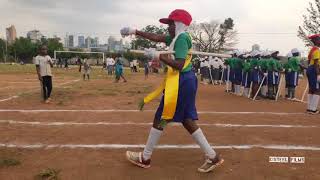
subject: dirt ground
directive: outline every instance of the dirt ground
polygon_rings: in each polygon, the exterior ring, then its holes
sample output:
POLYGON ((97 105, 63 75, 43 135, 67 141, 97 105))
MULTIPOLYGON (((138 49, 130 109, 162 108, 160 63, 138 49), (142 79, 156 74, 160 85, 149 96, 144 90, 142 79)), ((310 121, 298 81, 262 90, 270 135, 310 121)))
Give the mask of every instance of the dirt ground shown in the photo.
MULTIPOLYGON (((83 81, 75 66, 70 70, 54 69, 54 88, 52 96, 53 100, 52 104, 42 104, 40 96, 39 82, 36 78, 33 67, 16 70, 12 67, 7 68, 11 70, 0 72, 0 158, 14 158, 20 161, 21 165, 10 167, 0 167, 0 180, 18 180, 31 179, 42 170, 48 168, 60 170, 59 178, 65 180, 145 179, 218 179, 261 180, 320 180, 320 124, 320 116, 305 115, 306 103, 288 101, 282 98, 277 102, 269 100, 253 101, 243 97, 238 97, 224 92, 224 86, 215 86, 199 84, 197 99, 197 105, 200 120, 198 122, 213 147, 218 147, 217 152, 221 153, 226 162, 222 166, 210 174, 200 174, 195 170, 204 162, 204 156, 199 148, 168 148, 156 149, 152 158, 152 167, 146 170, 137 168, 125 160, 125 151, 129 149, 139 151, 143 149, 126 147, 130 145, 142 145, 146 142, 155 110, 160 99, 145 106, 145 111, 141 112, 136 111, 138 102, 149 92, 155 89, 164 76, 152 73, 148 79, 144 78, 143 72, 134 74, 126 71, 127 83, 113 83, 114 77, 107 77, 104 71, 99 68, 94 68, 91 81, 83 81), (269 156, 300 157, 305 157, 305 164, 279 163, 269 163, 269 156), (107 145, 126 146, 122 148, 61 147, 61 145, 107 145), (265 148, 270 145, 301 147, 301 149, 285 149, 265 148), (263 146, 244 149, 239 149, 234 146, 257 145, 263 146), (39 148, 28 148, 27 145, 39 145, 44 146, 39 148), (312 147, 316 150, 308 150, 303 147, 312 147), (57 145, 58 147, 50 148, 50 145, 57 145)), ((170 125, 165 131, 158 145, 186 146, 195 144, 191 137, 181 125, 170 125)), ((297 98, 301 98, 306 86, 302 79, 297 94, 297 98)))

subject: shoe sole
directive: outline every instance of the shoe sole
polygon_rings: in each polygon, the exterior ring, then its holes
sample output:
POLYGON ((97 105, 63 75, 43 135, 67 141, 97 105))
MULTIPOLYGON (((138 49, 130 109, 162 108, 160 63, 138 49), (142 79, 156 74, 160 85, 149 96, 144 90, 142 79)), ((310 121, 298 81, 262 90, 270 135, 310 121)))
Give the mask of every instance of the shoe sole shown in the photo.
POLYGON ((137 166, 141 168, 147 169, 151 167, 151 165, 145 165, 137 162, 130 159, 129 152, 126 152, 126 157, 128 161, 137 166))
POLYGON ((203 173, 208 173, 212 171, 223 164, 224 163, 224 159, 221 159, 219 162, 214 165, 211 166, 211 167, 206 170, 205 170, 198 168, 198 172, 203 173))

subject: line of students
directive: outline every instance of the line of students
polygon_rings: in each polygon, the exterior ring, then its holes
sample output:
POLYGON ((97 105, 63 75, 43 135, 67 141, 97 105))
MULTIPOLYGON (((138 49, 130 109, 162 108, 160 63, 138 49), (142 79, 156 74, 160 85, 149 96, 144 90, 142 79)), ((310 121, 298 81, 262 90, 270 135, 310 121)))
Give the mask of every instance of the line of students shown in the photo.
POLYGON ((260 97, 271 99, 275 101, 277 94, 281 77, 280 73, 283 72, 285 73, 286 92, 286 97, 291 100, 295 100, 295 90, 298 85, 299 73, 302 69, 302 65, 300 63, 300 53, 297 49, 293 49, 291 53, 292 55, 289 57, 287 62, 283 63, 280 62, 280 58, 278 57, 279 51, 266 51, 264 52, 254 51, 249 54, 246 54, 238 52, 234 52, 231 58, 225 60, 226 69, 225 72, 225 79, 227 83, 227 91, 234 93, 237 95, 243 95, 247 97, 254 98, 257 93, 260 97), (241 93, 241 86, 245 88, 241 93))
MULTIPOLYGON (((223 68, 225 68, 225 66, 222 59, 221 59, 217 57, 211 57, 213 56, 207 57, 207 56, 204 58, 200 58, 199 61, 200 64, 199 67, 195 66, 193 67, 197 69, 200 67, 201 81, 204 84, 212 83, 211 84, 217 85, 222 83, 220 82, 222 77, 223 68)), ((197 72, 199 70, 196 70, 196 71, 197 72)))
POLYGON ((296 88, 299 84, 299 74, 304 72, 305 69, 308 80, 308 85, 309 89, 307 113, 312 114, 319 114, 318 108, 320 97, 320 69, 319 65, 320 53, 319 46, 320 48, 320 34, 308 37, 314 45, 309 54, 308 59, 308 65, 306 68, 301 61, 299 49, 292 49, 288 56, 288 60, 283 63, 280 62, 280 58, 278 57, 279 51, 263 52, 254 51, 249 54, 245 54, 238 52, 234 52, 231 58, 225 60, 226 69, 225 70, 225 80, 227 84, 227 92, 231 92, 240 96, 244 95, 246 97, 255 98, 258 94, 259 97, 268 98, 274 100, 277 98, 278 94, 279 85, 281 77, 280 73, 284 73, 285 79, 286 98, 290 100, 298 100, 295 98, 296 92, 296 88), (241 92, 241 85, 245 89, 241 92))

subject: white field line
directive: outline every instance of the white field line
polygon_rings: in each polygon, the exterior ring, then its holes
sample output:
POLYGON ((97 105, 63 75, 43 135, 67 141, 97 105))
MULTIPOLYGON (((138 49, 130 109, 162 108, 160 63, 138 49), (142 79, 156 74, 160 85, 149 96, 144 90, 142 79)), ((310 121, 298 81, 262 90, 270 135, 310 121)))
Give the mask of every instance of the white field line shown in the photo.
MULTIPOLYGON (((91 110, 81 109, 77 110, 73 109, 33 109, 35 110, 29 109, 31 110, 23 109, 0 109, 0 112, 12 112, 31 113, 46 113, 65 112, 84 112, 103 113, 131 113, 150 112, 155 112, 155 110, 146 110, 142 111, 136 110, 125 110, 115 109, 91 110)), ((280 112, 228 112, 208 111, 199 111, 198 114, 219 114, 230 115, 234 114, 243 115, 250 115, 254 114, 263 115, 281 115, 285 116, 292 115, 308 115, 305 113, 300 113, 280 112)))
POLYGON ((40 82, 39 81, 38 79, 38 82, 37 81, 31 82, 32 81, 20 82, 6 82, 9 84, 28 84, 33 83, 33 84, 40 82))
MULTIPOLYGON (((140 144, 44 144, 40 143, 32 144, 20 144, 0 143, 0 148, 8 148, 31 149, 123 149, 144 148, 145 146, 146 145, 140 144)), ((268 149, 273 150, 292 150, 315 151, 320 151, 320 146, 311 146, 291 145, 222 145, 218 146, 212 146, 212 148, 217 149, 229 149, 244 150, 248 150, 256 148, 268 149)), ((177 145, 159 145, 155 147, 158 149, 199 149, 200 147, 199 146, 194 144, 185 145, 179 144, 175 144, 177 145)))
MULTIPOLYGON (((10 97, 5 99, 1 99, 0 102, 3 102, 18 98, 22 93, 20 93, 20 94, 13 96, 10 97)), ((56 87, 58 88, 65 85, 80 81, 80 79, 76 79, 78 80, 74 80, 64 83, 60 84, 57 86, 56 87)), ((24 92, 23 93, 29 93, 33 92, 39 88, 40 88, 39 86, 38 88, 34 88, 28 91, 24 92)))
POLYGON ((0 90, 11 88, 11 86, 6 86, 8 87, 4 87, 0 88, 0 90))
POLYGON ((4 102, 7 101, 18 98, 20 96, 12 96, 10 97, 5 99, 1 99, 0 102, 4 102))
MULTIPOLYGON (((0 120, 0 124, 13 124, 11 125, 18 124, 24 125, 39 126, 101 126, 99 125, 108 126, 150 126, 153 124, 151 123, 145 123, 125 122, 121 123, 107 122, 97 122, 93 123, 81 122, 43 122, 31 121, 33 122, 25 121, 5 120, 0 120)), ((207 123, 198 123, 199 126, 217 127, 234 128, 232 127, 257 128, 319 128, 319 126, 313 126, 293 125, 282 125, 284 124, 276 125, 268 125, 264 124, 260 125, 251 124, 247 125, 237 124, 225 124, 217 123, 213 124, 207 123)), ((181 124, 179 123, 173 123, 168 125, 172 126, 181 126, 181 124)))

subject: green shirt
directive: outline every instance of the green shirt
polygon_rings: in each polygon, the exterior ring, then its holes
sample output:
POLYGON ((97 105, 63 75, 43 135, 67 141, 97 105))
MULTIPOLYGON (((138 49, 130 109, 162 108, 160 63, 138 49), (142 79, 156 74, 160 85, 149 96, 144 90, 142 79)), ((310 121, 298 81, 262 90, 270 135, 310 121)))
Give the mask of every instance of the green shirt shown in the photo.
POLYGON ((267 65, 267 70, 270 71, 278 71, 282 69, 282 67, 279 61, 273 58, 269 59, 268 58, 267 65))
POLYGON ((236 64, 235 65, 236 59, 237 58, 230 58, 229 61, 229 65, 231 69, 234 69, 236 64))
POLYGON ((262 58, 258 63, 261 69, 261 70, 266 71, 268 68, 268 61, 269 59, 262 58))
MULTIPOLYGON (((189 50, 192 48, 192 41, 189 34, 185 33, 181 33, 183 34, 180 34, 175 43, 174 48, 175 54, 175 59, 178 60, 184 60, 187 58, 189 50)), ((192 70, 192 63, 189 63, 187 67, 182 70, 181 72, 188 72, 192 70)), ((167 37, 166 35, 166 45, 169 47, 173 39, 168 35, 167 37)))
POLYGON ((242 64, 242 68, 244 72, 249 72, 251 68, 251 65, 248 59, 246 62, 245 60, 242 64))
POLYGON ((296 72, 300 71, 300 61, 299 57, 291 57, 288 61, 288 69, 289 67, 292 71, 296 72))
POLYGON ((237 69, 242 69, 242 60, 239 58, 234 58, 234 68, 237 69))
POLYGON ((250 61, 250 65, 251 67, 249 68, 253 69, 257 68, 258 70, 259 66, 259 63, 257 58, 252 58, 250 61))

